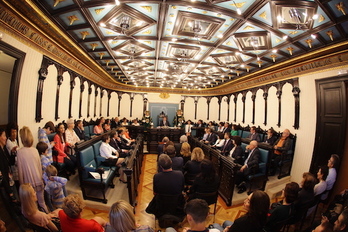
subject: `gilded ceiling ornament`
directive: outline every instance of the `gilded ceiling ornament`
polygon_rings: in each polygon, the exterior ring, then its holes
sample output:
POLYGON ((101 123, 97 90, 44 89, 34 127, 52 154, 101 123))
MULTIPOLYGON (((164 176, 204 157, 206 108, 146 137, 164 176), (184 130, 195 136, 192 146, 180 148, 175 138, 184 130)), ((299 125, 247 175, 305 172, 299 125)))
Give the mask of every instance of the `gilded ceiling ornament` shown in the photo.
POLYGON ((243 29, 246 30, 251 30, 255 29, 255 28, 251 26, 247 26, 243 29))
POLYGON ((95 9, 95 13, 98 15, 105 9, 103 8, 97 8, 99 9, 95 9))
POLYGON ((332 42, 333 40, 333 31, 331 30, 327 31, 326 33, 330 38, 332 42))
POLYGON ((165 30, 169 31, 172 30, 168 28, 165 30))
POLYGON ((192 10, 192 7, 188 7, 187 10, 192 10))
POLYGON ((270 57, 271 57, 273 61, 274 63, 277 56, 276 54, 272 54, 270 57))
POLYGON ((84 40, 88 34, 89 35, 91 34, 87 31, 83 31, 79 33, 82 35, 82 39, 84 40))
POLYGON ((55 0, 54 3, 54 7, 55 7, 61 2, 66 1, 64 0, 55 0))
POLYGON ((148 12, 151 13, 152 11, 152 7, 150 6, 140 6, 148 12))
POLYGON ((160 93, 159 97, 163 99, 167 99, 171 96, 167 93, 160 93))
POLYGON ((106 53, 98 53, 98 54, 100 57, 101 60, 105 54, 106 53))
POLYGON ((343 2, 339 2, 339 3, 335 5, 338 10, 342 12, 342 14, 346 15, 345 8, 345 6, 343 2))
POLYGON ((322 15, 320 15, 318 19, 319 22, 321 22, 325 20, 325 17, 322 15))
POLYGON ((171 25, 172 23, 172 21, 170 21, 167 23, 171 25))
POLYGON ((98 45, 97 43, 92 43, 89 45, 91 45, 93 52, 95 49, 98 45))
POLYGON ((258 61, 257 62, 259 67, 261 68, 261 64, 264 62, 260 60, 258 61))
POLYGON ((248 72, 250 71, 250 66, 246 66, 247 73, 248 72))
POLYGON ((291 47, 288 47, 287 50, 289 51, 290 55, 293 55, 293 52, 291 52, 295 49, 291 47))
POLYGON ((220 17, 222 16, 221 13, 218 13, 217 16, 220 17))
POLYGON ((312 48, 312 44, 313 40, 312 39, 308 39, 304 42, 306 42, 310 48, 312 48))
POLYGON ((176 9, 176 6, 172 6, 172 9, 176 9))
POLYGON ((75 21, 79 20, 76 15, 70 15, 72 16, 68 16, 68 20, 70 21, 70 25, 72 25, 74 22, 75 21))
POLYGON ((113 73, 113 69, 114 71, 115 66, 111 66, 111 70, 113 73))
POLYGON ((233 3, 229 5, 236 7, 237 8, 242 8, 246 3, 247 2, 242 2, 240 3, 233 3))
POLYGON ((207 14, 207 11, 204 11, 201 13, 206 14, 207 14))
POLYGON ((289 33, 293 35, 297 34, 298 33, 297 29, 296 31, 290 31, 289 33))
POLYGON ((110 30, 108 30, 107 29, 106 34, 111 35, 115 34, 116 33, 110 30))
POLYGON ((240 76, 241 71, 237 71, 236 70, 237 76, 240 76))
POLYGON ((264 12, 259 15, 260 17, 266 20, 267 18, 267 14, 265 10, 264 12))
POLYGON ((232 45, 231 41, 228 41, 226 44, 226 45, 231 46, 232 45))
POLYGON ((176 16, 172 13, 168 16, 172 17, 176 16))
POLYGON ((281 39, 277 38, 276 39, 276 43, 282 42, 281 41, 281 39))
POLYGON ((109 66, 110 60, 106 60, 106 65, 109 66))

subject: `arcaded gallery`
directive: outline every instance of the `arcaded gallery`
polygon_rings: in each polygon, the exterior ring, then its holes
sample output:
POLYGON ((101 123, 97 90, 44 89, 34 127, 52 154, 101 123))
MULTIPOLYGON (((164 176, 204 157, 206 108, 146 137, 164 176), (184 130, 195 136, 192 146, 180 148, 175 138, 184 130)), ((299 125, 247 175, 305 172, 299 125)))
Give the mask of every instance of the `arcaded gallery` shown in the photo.
POLYGON ((182 232, 335 231, 348 231, 348 123, 348 0, 154 0, 148 1, 118 0, 0 0, 0 145, 0 231, 77 232, 155 232, 182 232))

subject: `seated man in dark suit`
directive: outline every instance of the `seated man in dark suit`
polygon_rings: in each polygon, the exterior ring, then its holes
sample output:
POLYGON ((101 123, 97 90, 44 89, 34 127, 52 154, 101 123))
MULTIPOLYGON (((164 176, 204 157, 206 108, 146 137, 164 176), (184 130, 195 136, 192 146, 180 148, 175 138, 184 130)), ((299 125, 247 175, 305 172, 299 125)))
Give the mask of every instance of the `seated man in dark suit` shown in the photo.
POLYGON ((248 139, 252 140, 256 140, 258 142, 262 141, 261 140, 260 136, 256 131, 256 127, 254 126, 253 125, 250 129, 250 136, 249 134, 248 139))
POLYGON ((207 127, 206 129, 207 135, 205 139, 203 139, 203 142, 206 144, 212 145, 215 144, 215 143, 217 139, 217 135, 213 133, 212 134, 211 128, 207 127))
POLYGON ((232 142, 230 132, 225 132, 224 134, 224 138, 225 140, 223 146, 221 148, 221 154, 226 156, 229 155, 229 154, 231 150, 234 146, 233 141, 232 142))
POLYGON ((249 145, 246 147, 249 152, 248 156, 247 157, 244 162, 244 164, 236 174, 236 186, 237 184, 239 190, 238 193, 242 193, 246 191, 246 185, 247 177, 248 175, 256 173, 258 171, 259 167, 260 152, 258 148, 258 142, 254 140, 252 141, 251 141, 249 145))
POLYGON ((79 138, 81 140, 86 140, 86 137, 85 137, 83 124, 81 120, 77 120, 75 124, 74 130, 76 134, 79 138))
POLYGON ((113 131, 109 134, 110 136, 110 143, 109 141, 110 146, 117 150, 118 154, 119 152, 120 157, 124 158, 128 156, 129 152, 129 150, 120 148, 117 141, 118 136, 117 132, 113 131))
POLYGON ((163 117, 163 120, 161 121, 159 126, 163 127, 167 126, 165 127, 170 127, 169 120, 168 122, 167 117, 163 117))
POLYGON ((228 133, 226 132, 230 133, 231 131, 231 127, 230 129, 229 124, 230 123, 226 122, 224 123, 224 127, 222 131, 224 133, 228 133))

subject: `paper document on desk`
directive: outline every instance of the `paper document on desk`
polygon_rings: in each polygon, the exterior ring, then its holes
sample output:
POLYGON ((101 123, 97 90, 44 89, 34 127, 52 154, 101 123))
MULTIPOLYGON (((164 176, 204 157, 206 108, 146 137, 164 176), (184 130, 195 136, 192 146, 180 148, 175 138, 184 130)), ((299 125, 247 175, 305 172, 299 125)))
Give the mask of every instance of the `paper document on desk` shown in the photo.
MULTIPOLYGON (((100 179, 100 174, 97 172, 89 172, 93 177, 95 179, 100 179)), ((103 179, 107 179, 107 178, 109 174, 110 170, 106 170, 108 171, 104 171, 103 175, 102 173, 102 177, 103 179)))

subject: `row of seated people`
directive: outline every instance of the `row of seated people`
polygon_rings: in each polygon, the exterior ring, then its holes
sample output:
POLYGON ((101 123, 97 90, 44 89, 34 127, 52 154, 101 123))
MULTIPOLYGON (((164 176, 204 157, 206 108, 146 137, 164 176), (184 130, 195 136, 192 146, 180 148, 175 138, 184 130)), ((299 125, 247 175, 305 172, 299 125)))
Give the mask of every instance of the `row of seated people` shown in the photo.
MULTIPOLYGON (((327 165, 320 168, 317 174, 317 179, 311 173, 304 173, 302 182, 299 184, 292 182, 286 185, 283 192, 283 201, 270 207, 269 199, 267 194, 261 191, 257 191, 250 195, 246 200, 244 205, 247 211, 251 203, 255 204, 255 209, 259 212, 251 212, 251 218, 248 214, 223 231, 279 231, 280 227, 287 223, 293 224, 302 219, 311 212, 310 206, 315 207, 319 200, 323 200, 327 197, 327 193, 332 187, 336 178, 336 167, 339 161, 337 155, 332 155, 327 165), (263 219, 254 217, 263 213, 263 219)), ((161 195, 180 195, 186 182, 184 174, 179 170, 174 170, 174 166, 175 160, 179 157, 169 157, 175 149, 173 145, 169 145, 165 151, 169 156, 163 154, 159 156, 158 164, 160 172, 155 175, 153 180, 154 190, 154 198, 149 205, 146 212, 155 214, 159 219, 161 216, 161 209, 156 208, 157 199, 161 195)), ((189 195, 194 193, 198 190, 193 186, 201 184, 201 188, 198 191, 216 191, 219 185, 214 185, 214 181, 207 183, 203 183, 200 179, 207 168, 202 168, 204 164, 211 162, 207 160, 203 160, 200 165, 201 169, 199 173, 195 178, 191 189, 187 192, 189 200, 194 199, 189 195)), ((255 147, 256 141, 252 141, 250 145, 255 147)), ((215 226, 218 228, 222 231, 221 227, 215 226)), ((225 223, 226 226, 232 223, 225 223)), ((254 150, 256 147, 249 149, 254 150)), ((197 147, 192 152, 196 149, 201 149, 197 147)))

